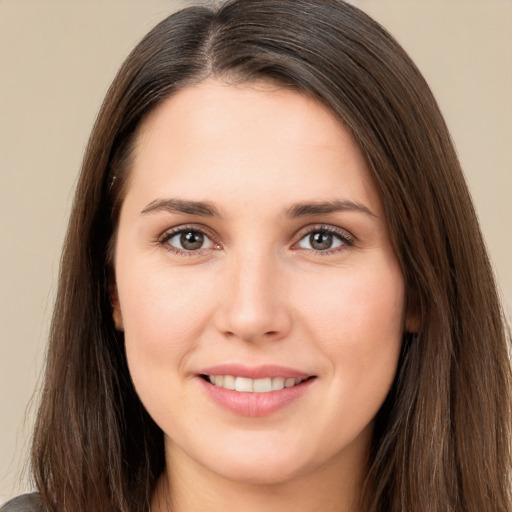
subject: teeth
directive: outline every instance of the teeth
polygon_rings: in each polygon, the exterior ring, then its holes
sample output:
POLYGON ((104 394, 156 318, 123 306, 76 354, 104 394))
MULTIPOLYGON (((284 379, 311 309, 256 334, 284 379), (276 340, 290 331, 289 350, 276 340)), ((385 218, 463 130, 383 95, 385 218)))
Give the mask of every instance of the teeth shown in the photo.
POLYGON ((240 392, 251 392, 266 393, 272 391, 277 391, 294 386, 304 381, 306 379, 296 378, 289 378, 279 377, 255 379, 241 377, 237 377, 230 375, 209 375, 207 377, 210 383, 223 388, 240 392))
POLYGON ((253 381, 253 391, 256 392, 264 392, 262 393, 270 392, 272 389, 272 379, 270 378, 263 378, 261 379, 257 379, 253 381))
POLYGON ((284 387, 289 388, 287 387, 291 387, 295 385, 295 379, 291 378, 286 378, 284 382, 284 387))
POLYGON ((236 391, 245 392, 252 392, 253 390, 253 380, 248 378, 238 377, 237 377, 235 381, 235 389, 236 391))
POLYGON ((225 377, 224 375, 223 382, 222 387, 223 387, 230 390, 235 390, 236 388, 236 378, 230 375, 226 375, 225 377))
POLYGON ((283 377, 276 377, 272 379, 272 390, 279 390, 284 388, 284 384, 285 380, 283 377))

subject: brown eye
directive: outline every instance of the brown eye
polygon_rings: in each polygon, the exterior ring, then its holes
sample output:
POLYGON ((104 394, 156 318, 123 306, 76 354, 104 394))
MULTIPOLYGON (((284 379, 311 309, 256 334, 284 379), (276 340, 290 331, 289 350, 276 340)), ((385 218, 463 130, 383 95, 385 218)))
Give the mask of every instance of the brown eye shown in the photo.
POLYGON ((329 233, 317 232, 309 235, 309 242, 311 247, 316 250, 326 250, 331 248, 333 243, 333 235, 329 233))
POLYGON ((210 238, 204 233, 198 230, 189 229, 185 229, 169 233, 162 241, 162 243, 177 251, 188 252, 197 251, 203 249, 213 248, 214 244, 210 238))
POLYGON ((347 245, 351 245, 352 241, 348 236, 345 236, 341 233, 336 233, 323 229, 317 229, 306 234, 298 243, 298 247, 302 249, 306 249, 320 252, 332 250, 347 245))
POLYGON ((196 250, 201 248, 204 242, 204 235, 201 233, 193 231, 188 231, 190 232, 185 232, 181 233, 180 238, 180 242, 183 249, 188 250, 196 250))

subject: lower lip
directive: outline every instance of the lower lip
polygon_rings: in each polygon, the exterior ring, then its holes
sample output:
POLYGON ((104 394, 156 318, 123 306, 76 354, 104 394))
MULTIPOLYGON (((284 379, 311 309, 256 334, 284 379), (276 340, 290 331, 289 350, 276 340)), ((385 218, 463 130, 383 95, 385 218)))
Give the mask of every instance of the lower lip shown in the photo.
POLYGON ((267 416, 276 412, 302 397, 316 379, 309 379, 297 385, 280 390, 263 393, 251 392, 239 392, 234 390, 230 390, 214 385, 199 377, 200 382, 203 388, 210 398, 220 406, 238 415, 252 417, 267 416))

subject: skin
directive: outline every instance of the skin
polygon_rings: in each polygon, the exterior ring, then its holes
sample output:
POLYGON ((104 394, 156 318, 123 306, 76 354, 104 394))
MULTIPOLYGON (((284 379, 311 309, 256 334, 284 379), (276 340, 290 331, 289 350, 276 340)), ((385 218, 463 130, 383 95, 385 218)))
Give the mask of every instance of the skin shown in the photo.
POLYGON ((122 206, 115 257, 114 319, 118 328, 124 330, 130 372, 142 402, 164 433, 167 467, 154 496, 153 511, 170 510, 168 495, 172 495, 173 512, 249 510, 286 511, 355 511, 372 433, 373 420, 395 377, 402 336, 409 324, 404 315, 404 280, 392 247, 380 198, 358 146, 328 109, 301 93, 262 83, 238 85, 212 79, 185 88, 155 108, 139 128, 126 196, 122 206), (246 365, 276 364, 296 369, 315 377, 301 397, 269 415, 251 418, 222 408, 209 397, 197 372, 206 367, 227 362, 246 365), (219 215, 182 212, 155 206, 157 201, 172 199, 207 202, 219 215), (190 251, 180 245, 180 235, 166 233, 181 227, 208 235, 200 249, 190 251), (340 201, 344 208, 324 213, 310 209, 292 217, 289 211, 299 204, 340 201), (334 231, 332 249, 322 250, 311 244, 310 233, 320 234, 326 229, 334 231))

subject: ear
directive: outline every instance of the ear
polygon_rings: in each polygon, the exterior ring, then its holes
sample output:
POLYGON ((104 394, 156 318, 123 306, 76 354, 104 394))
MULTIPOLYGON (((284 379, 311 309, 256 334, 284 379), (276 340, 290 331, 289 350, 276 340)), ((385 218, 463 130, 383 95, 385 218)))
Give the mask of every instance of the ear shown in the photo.
POLYGON ((405 332, 415 334, 421 331, 421 319, 419 302, 415 293, 410 293, 407 301, 405 317, 404 324, 404 328, 405 332))
POLYGON ((420 331, 420 326, 421 322, 420 321, 419 314, 409 312, 406 317, 405 322, 405 331, 409 333, 416 334, 420 331))
POLYGON ((119 331, 124 331, 124 327, 117 288, 115 282, 111 282, 109 292, 110 296, 110 300, 112 308, 112 315, 115 327, 119 331))

